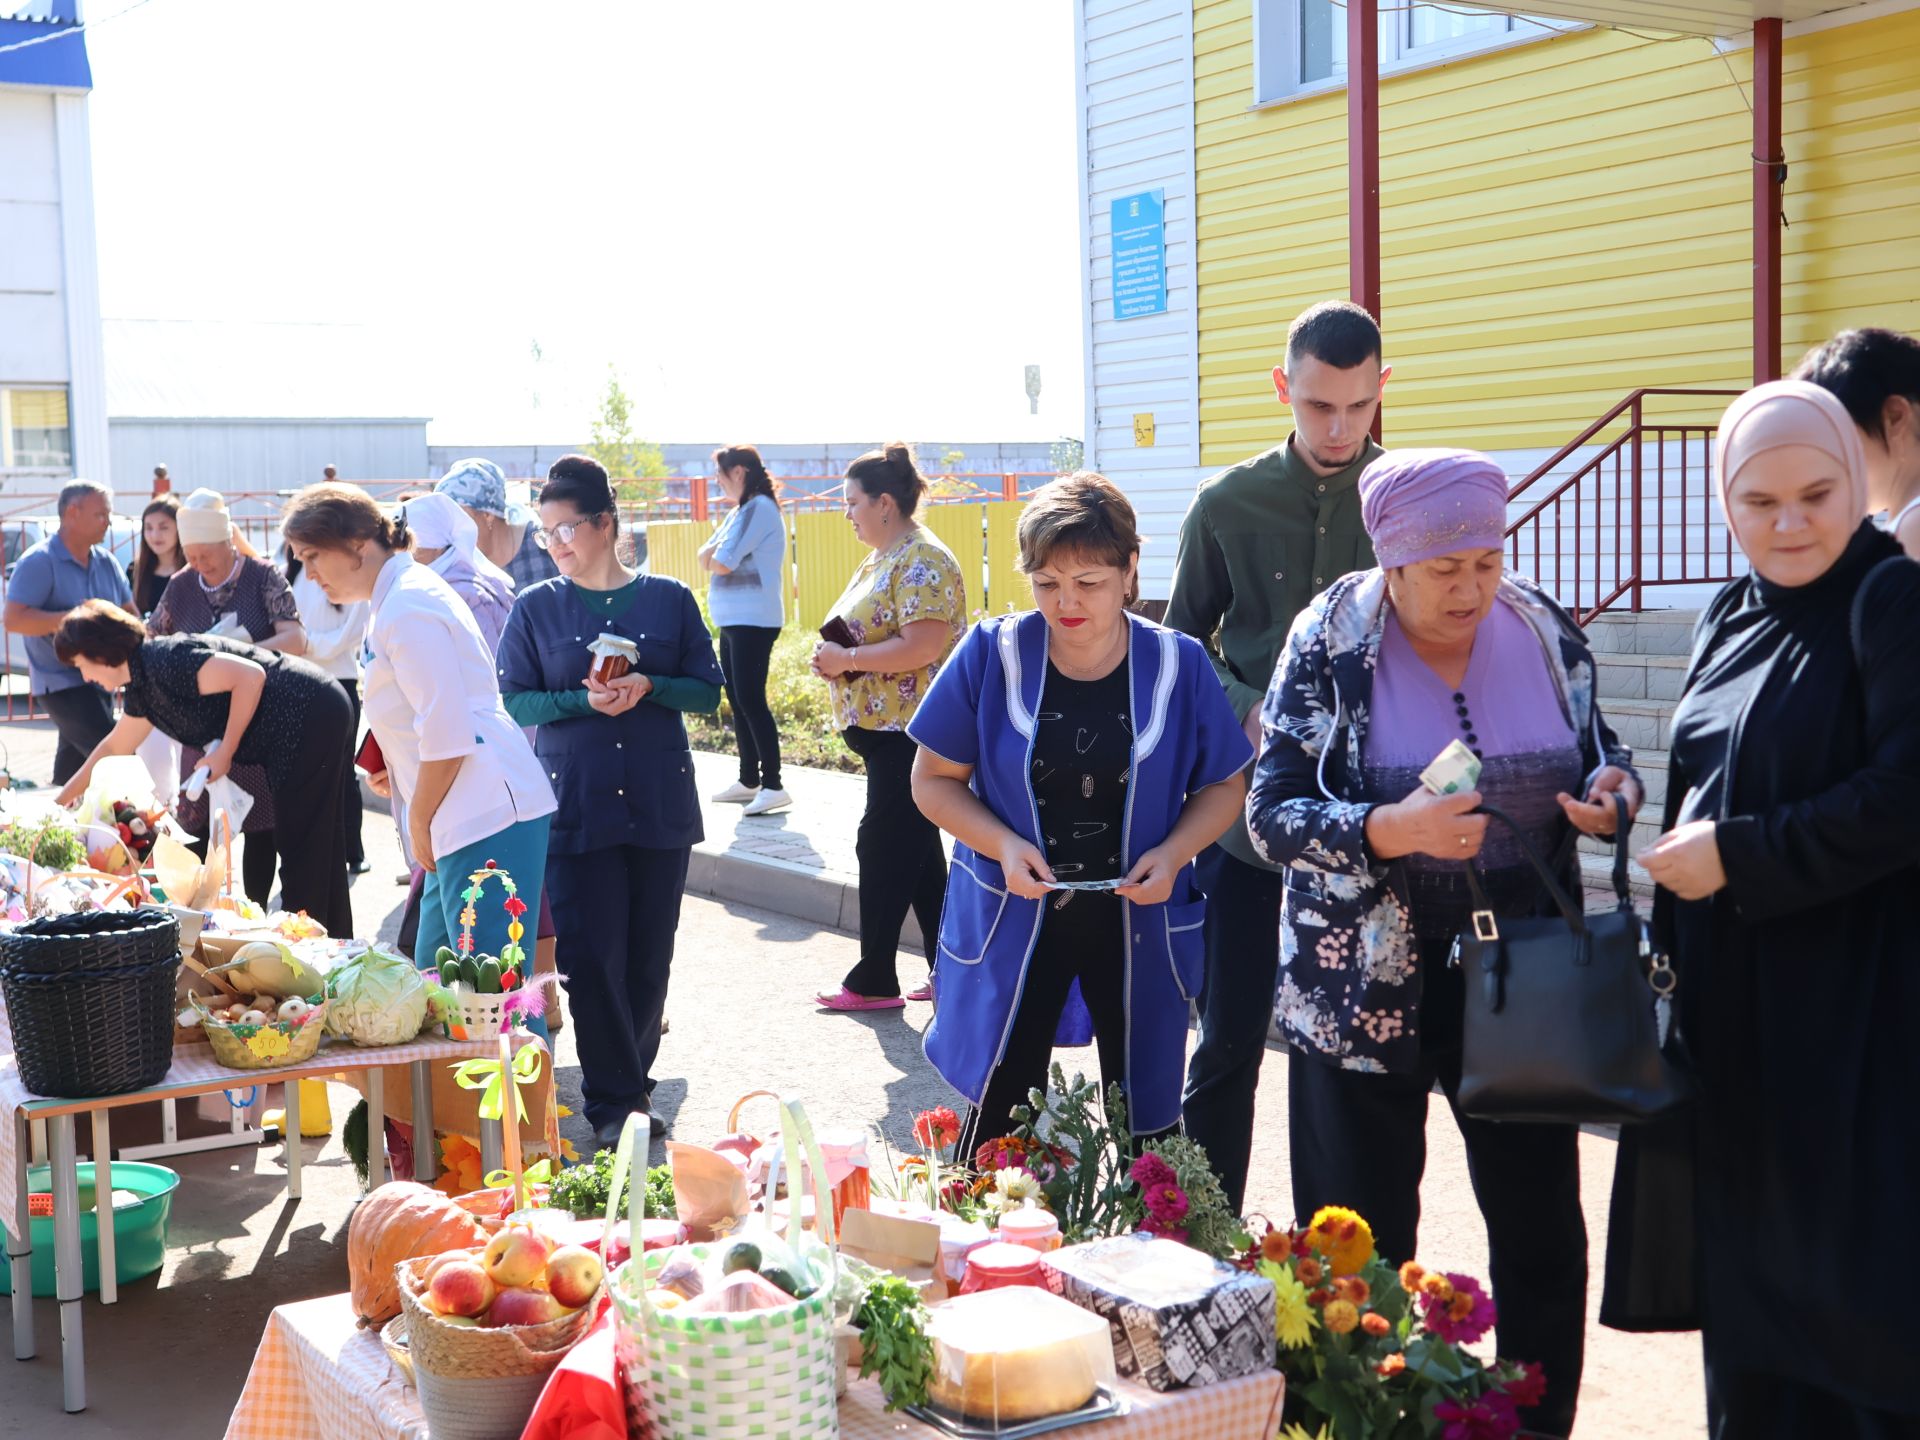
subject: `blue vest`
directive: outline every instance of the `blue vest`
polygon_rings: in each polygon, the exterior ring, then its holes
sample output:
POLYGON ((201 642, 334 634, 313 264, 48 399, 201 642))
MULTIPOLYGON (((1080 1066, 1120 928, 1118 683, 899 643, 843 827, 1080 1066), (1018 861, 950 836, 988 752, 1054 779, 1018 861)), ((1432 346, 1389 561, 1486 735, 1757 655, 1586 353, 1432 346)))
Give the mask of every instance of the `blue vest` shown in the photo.
MULTIPOLYGON (((970 631, 944 665, 908 728, 913 740, 951 762, 973 766, 972 788, 998 818, 1037 847, 1043 844, 1032 780, 1032 749, 1047 663, 1048 626, 1038 611, 983 620, 970 631)), ((1191 793, 1234 776, 1252 759, 1252 751, 1204 649, 1189 637, 1129 615, 1128 676, 1134 746, 1122 836, 1123 868, 1165 839, 1191 793)), ((1043 904, 1007 892, 999 863, 961 843, 955 847, 938 942, 938 1006, 924 1045, 929 1060, 966 1099, 977 1104, 1005 1050, 1044 914, 1043 904)), ((1199 995, 1204 973, 1203 921, 1206 898, 1194 888, 1192 866, 1183 868, 1167 904, 1148 907, 1124 900, 1123 946, 1111 963, 1124 968, 1128 1097, 1132 1129, 1145 1132, 1168 1128, 1179 1120, 1189 1005, 1199 995)))

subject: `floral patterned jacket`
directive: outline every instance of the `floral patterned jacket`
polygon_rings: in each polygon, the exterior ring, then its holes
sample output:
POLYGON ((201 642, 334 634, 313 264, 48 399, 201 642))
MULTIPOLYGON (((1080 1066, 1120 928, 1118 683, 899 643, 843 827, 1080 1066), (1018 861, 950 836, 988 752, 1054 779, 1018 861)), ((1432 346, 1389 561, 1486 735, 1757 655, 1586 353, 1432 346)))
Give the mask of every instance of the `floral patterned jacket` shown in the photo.
MULTIPOLYGON (((1378 568, 1345 576, 1318 597, 1296 621, 1262 707, 1262 741, 1245 813, 1253 844, 1270 863, 1286 867, 1279 936, 1281 969, 1275 1013, 1288 1040, 1302 1053, 1353 1070, 1404 1073, 1416 1068, 1419 1052, 1416 1023, 1423 985, 1400 866, 1372 858, 1364 831, 1368 812, 1385 798, 1368 794, 1362 758, 1387 605, 1386 575, 1378 568)), ((1570 617, 1533 581, 1509 575, 1500 585, 1497 602, 1511 606, 1540 637, 1565 712, 1581 743, 1583 766, 1590 775, 1606 764, 1631 769, 1631 755, 1601 716, 1594 699, 1595 669, 1591 650, 1570 617)))

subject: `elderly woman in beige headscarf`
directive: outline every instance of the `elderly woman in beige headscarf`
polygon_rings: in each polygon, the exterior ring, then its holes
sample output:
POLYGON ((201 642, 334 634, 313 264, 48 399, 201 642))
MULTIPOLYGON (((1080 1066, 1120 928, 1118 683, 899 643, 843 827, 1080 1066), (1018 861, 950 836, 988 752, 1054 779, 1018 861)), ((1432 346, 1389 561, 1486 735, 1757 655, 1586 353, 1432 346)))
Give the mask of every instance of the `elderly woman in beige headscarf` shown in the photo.
POLYGON ((1631 1329, 1703 1328, 1711 1431, 1715 1438, 1920 1435, 1920 1391, 1912 1385, 1913 1334, 1907 1288, 1874 1273, 1911 1228, 1920 1187, 1920 1131, 1910 1109, 1920 1091, 1920 882, 1920 569, 1867 520, 1867 468, 1855 423, 1828 391, 1786 380, 1750 390, 1725 413, 1717 440, 1719 497, 1752 573, 1726 585, 1702 616, 1673 726, 1666 834, 1641 859, 1660 885, 1655 930, 1679 970, 1681 1027, 1699 1068, 1700 1102, 1677 1128, 1625 1136, 1616 1182, 1615 1243, 1603 1320, 1631 1329))

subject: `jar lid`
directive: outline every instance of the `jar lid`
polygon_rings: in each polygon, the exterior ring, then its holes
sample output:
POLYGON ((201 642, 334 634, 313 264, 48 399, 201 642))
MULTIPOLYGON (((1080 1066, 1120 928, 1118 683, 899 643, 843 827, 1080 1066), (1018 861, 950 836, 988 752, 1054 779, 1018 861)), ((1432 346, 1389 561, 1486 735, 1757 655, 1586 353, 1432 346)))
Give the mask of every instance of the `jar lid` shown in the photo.
POLYGON ((1042 1237, 1059 1233, 1059 1226, 1055 1217, 1049 1212, 1036 1208, 1023 1208, 1006 1212, 1000 1217, 998 1231, 1004 1237, 1042 1237))
POLYGON ((631 663, 638 663, 637 646, 631 641, 622 636, 609 632, 601 632, 589 646, 590 652, 596 655, 621 655, 631 663))
POLYGON ((1018 1274, 1035 1270, 1042 1264, 1039 1254, 1027 1246, 997 1241, 980 1246, 967 1256, 968 1265, 984 1272, 1001 1276, 1018 1274))

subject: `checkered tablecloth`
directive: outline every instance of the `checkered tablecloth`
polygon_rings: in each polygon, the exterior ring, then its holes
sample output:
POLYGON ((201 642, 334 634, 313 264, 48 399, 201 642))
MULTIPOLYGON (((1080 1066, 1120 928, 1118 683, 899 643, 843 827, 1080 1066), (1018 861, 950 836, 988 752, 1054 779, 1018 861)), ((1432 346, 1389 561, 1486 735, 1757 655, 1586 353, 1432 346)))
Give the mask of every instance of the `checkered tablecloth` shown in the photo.
MULTIPOLYGON (((346 1041, 328 1038, 310 1065, 281 1070, 237 1070, 217 1064, 210 1047, 203 1045, 177 1047, 168 1074, 157 1084, 132 1096, 114 1097, 116 1105, 137 1100, 158 1100, 281 1081, 290 1073, 339 1073, 424 1060, 442 1060, 450 1064, 465 1058, 493 1053, 494 1045, 481 1041, 453 1041, 436 1037, 424 1037, 400 1046, 361 1048, 346 1041)), ((4 1006, 0 1008, 0 1224, 11 1230, 14 1218, 13 1199, 22 1157, 16 1152, 17 1116, 22 1107, 45 1098, 30 1093, 21 1082, 4 1006)))
MULTIPOLYGON (((347 1295, 337 1295, 280 1307, 272 1312, 244 1390, 227 1429, 226 1440, 426 1440, 427 1432, 417 1395, 388 1358, 376 1333, 357 1329, 347 1295)), ((1160 1394, 1124 1381, 1119 1385, 1132 1407, 1128 1416, 1072 1428, 1073 1440, 1272 1440, 1279 1428, 1283 1381, 1276 1371, 1201 1388, 1160 1394)), ((854 1381, 839 1404, 841 1440, 932 1440, 940 1433, 901 1413, 887 1414, 876 1382, 854 1381)))

